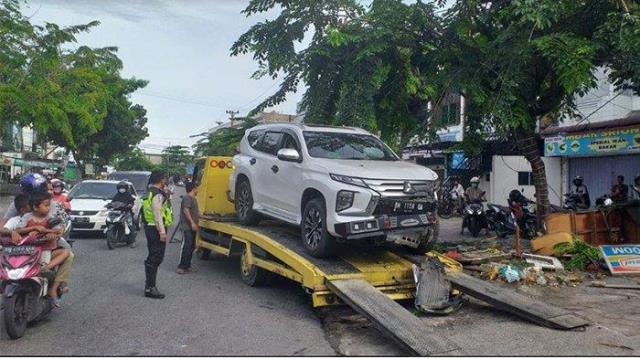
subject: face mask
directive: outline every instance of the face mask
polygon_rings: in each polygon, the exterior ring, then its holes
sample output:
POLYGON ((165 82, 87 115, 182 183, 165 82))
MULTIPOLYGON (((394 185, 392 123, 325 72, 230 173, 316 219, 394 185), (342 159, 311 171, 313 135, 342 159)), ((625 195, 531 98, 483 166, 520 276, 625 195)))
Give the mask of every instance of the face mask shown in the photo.
POLYGON ((473 183, 472 185, 474 188, 478 188, 479 184, 477 183, 473 183))
POLYGON ((62 193, 62 188, 57 187, 53 189, 53 191, 55 194, 59 194, 62 193))
POLYGON ((123 193, 127 192, 126 191, 126 189, 122 188, 123 189, 119 189, 118 192, 123 193))

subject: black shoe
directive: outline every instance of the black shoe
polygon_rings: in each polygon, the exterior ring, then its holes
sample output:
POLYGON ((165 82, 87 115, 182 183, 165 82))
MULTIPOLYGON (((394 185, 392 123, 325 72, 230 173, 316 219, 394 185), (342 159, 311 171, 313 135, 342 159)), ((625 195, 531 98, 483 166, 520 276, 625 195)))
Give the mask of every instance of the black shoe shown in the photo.
POLYGON ((161 299, 165 298, 165 295, 159 292, 159 291, 156 287, 153 287, 145 289, 145 297, 156 299, 161 299))

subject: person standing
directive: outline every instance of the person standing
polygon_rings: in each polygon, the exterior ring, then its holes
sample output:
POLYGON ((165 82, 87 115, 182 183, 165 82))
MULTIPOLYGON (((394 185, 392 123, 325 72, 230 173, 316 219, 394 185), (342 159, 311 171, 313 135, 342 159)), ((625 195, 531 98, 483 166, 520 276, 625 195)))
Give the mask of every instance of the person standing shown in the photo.
POLYGON ((183 239, 181 251, 180 262, 177 271, 178 274, 185 274, 196 271, 191 266, 192 255, 195 248, 195 240, 198 229, 199 211, 197 200, 197 196, 198 190, 196 184, 192 182, 186 182, 185 187, 187 194, 182 199, 180 212, 181 218, 180 222, 183 233, 183 239))
POLYGON ((150 176, 149 185, 147 196, 143 202, 143 219, 145 231, 145 235, 147 239, 148 256, 145 262, 145 271, 146 279, 144 296, 150 298, 161 299, 166 296, 158 290, 156 284, 157 271, 164 258, 167 238, 167 231, 173 220, 173 215, 170 200, 165 191, 166 183, 165 173, 158 171, 153 171, 150 176))

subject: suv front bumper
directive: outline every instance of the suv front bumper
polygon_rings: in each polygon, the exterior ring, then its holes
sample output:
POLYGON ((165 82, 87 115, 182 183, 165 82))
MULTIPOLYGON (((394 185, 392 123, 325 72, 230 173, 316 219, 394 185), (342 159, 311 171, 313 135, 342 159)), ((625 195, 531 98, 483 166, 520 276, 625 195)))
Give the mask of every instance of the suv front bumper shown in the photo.
POLYGON ((383 236, 391 233, 398 234, 405 232, 415 232, 436 224, 437 221, 435 213, 412 214, 386 215, 381 215, 366 219, 361 219, 348 222, 338 223, 334 225, 334 230, 337 235, 344 239, 356 239, 383 236))

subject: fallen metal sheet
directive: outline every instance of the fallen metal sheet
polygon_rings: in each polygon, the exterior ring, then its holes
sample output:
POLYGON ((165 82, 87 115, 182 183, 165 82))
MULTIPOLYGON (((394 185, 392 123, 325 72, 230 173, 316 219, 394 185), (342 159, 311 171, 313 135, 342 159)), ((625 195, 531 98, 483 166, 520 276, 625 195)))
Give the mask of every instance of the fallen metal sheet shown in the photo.
POLYGON ((466 294, 481 300, 497 308, 518 316, 534 323, 552 328, 568 330, 583 327, 589 325, 589 322, 577 316, 570 312, 558 307, 536 301, 507 288, 502 288, 496 285, 473 277, 463 273, 449 273, 448 277, 454 288, 459 290, 466 294))
POLYGON ((394 340, 413 355, 425 356, 449 354, 455 354, 459 347, 454 343, 437 333, 434 329, 424 325, 422 321, 406 309, 382 293, 365 280, 357 279, 327 281, 327 286, 346 303, 359 313, 365 316, 373 322, 377 328, 394 340))

